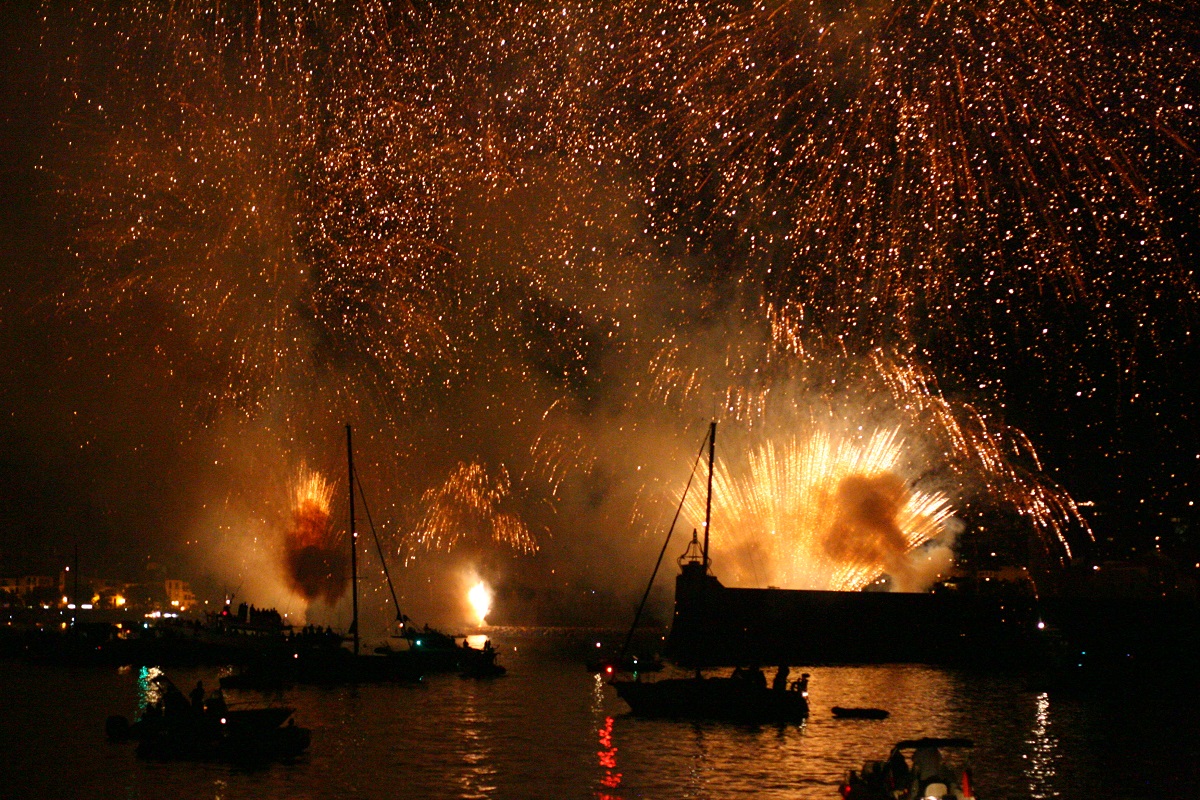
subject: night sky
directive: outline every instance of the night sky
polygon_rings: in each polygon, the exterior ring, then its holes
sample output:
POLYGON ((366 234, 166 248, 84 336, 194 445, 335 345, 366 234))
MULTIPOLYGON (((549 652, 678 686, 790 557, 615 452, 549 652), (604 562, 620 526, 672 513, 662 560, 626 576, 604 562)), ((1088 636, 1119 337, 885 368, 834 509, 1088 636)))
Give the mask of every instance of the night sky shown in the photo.
POLYGON ((57 572, 78 543, 86 574, 136 577, 148 558, 210 590, 234 589, 276 604, 292 602, 279 573, 300 469, 317 470, 332 484, 332 527, 345 527, 345 424, 354 425, 360 478, 385 547, 414 603, 431 576, 478 574, 495 582, 564 580, 634 593, 645 581, 709 419, 722 422, 718 452, 736 476, 743 456, 823 434, 838 442, 894 428, 903 444, 892 468, 916 496, 944 496, 961 521, 960 547, 983 525, 1075 561, 1161 551, 1189 567, 1200 561, 1195 268, 1200 135, 1200 21, 1188 2, 1094 2, 1038 11, 1016 0, 937 4, 606 4, 402 3, 271 4, 138 2, 96 11, 59 2, 8 10, 0 27, 0 275, 0 573, 57 572))

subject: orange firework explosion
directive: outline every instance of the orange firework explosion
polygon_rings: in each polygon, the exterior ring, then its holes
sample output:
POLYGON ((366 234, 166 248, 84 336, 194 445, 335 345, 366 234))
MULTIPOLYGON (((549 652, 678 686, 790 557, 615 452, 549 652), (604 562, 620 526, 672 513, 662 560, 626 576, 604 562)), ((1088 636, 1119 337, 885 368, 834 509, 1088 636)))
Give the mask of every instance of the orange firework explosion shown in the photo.
MULTIPOLYGON (((735 470, 730 459, 719 459, 714 475, 713 521, 714 537, 731 545, 720 550, 732 554, 733 580, 800 588, 859 590, 886 572, 897 586, 908 587, 911 570, 909 555, 915 548, 941 535, 952 512, 948 499, 941 494, 921 492, 900 476, 905 451, 897 429, 877 431, 868 436, 836 436, 818 429, 803 437, 786 439, 780 446, 770 440, 750 455, 745 468, 735 470)), ((703 493, 690 494, 687 512, 692 519, 703 519, 703 493)))
POLYGON ((321 474, 301 465, 296 478, 291 487, 292 503, 292 521, 285 540, 285 571, 290 587, 308 601, 322 599, 331 604, 337 601, 346 590, 348 579, 347 562, 342 534, 334 530, 329 512, 334 488, 321 474))
MULTIPOLYGON (((738 336, 721 337, 715 354, 695 344, 686 347, 673 343, 663 348, 654 364, 653 396, 672 406, 682 407, 700 400, 720 410, 720 415, 775 440, 779 430, 856 431, 879 428, 888 435, 864 438, 864 454, 839 453, 838 448, 854 445, 848 440, 817 446, 806 442, 785 446, 781 454, 766 446, 757 459, 781 459, 791 473, 823 474, 824 469, 801 468, 800 461, 850 463, 865 457, 870 474, 893 471, 889 464, 899 461, 898 442, 903 441, 926 462, 908 474, 936 477, 962 500, 973 499, 1019 511, 1048 542, 1053 542, 1070 556, 1070 534, 1092 535, 1089 527, 1072 497, 1043 473, 1036 451, 1024 433, 992 418, 969 403, 951 401, 942 395, 930 371, 907 353, 875 347, 863 354, 851 354, 839 337, 824 338, 805 327, 801 309, 761 306, 758 311, 743 308, 729 325, 738 328, 738 336), (889 454, 881 460, 870 454, 877 452, 889 454)), ((781 478, 772 483, 778 492, 794 492, 798 489, 781 478)), ((755 477, 750 482, 760 494, 771 485, 755 477)), ((861 585, 861 577, 835 580, 834 584, 861 585)), ((838 480, 854 471, 838 472, 838 480)))

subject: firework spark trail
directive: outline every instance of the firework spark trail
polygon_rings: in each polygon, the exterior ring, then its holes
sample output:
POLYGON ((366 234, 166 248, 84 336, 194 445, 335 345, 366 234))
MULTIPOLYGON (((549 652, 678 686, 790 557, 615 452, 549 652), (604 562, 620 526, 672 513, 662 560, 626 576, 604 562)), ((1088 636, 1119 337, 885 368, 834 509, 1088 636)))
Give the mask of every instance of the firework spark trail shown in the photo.
POLYGON ((442 311, 427 268, 434 263, 408 255, 429 240, 430 223, 415 212, 393 218, 395 207, 361 208, 351 187, 339 182, 337 150, 330 154, 326 142, 341 132, 331 121, 356 87, 328 78, 329 63, 372 17, 366 5, 358 28, 314 7, 227 7, 219 17, 204 3, 173 4, 167 9, 151 3, 72 16, 81 30, 103 29, 105 36, 80 36, 100 52, 82 55, 75 105, 62 124, 69 143, 61 185, 79 214, 76 256, 85 267, 82 292, 68 297, 130 325, 146 308, 168 314, 166 322, 223 366, 227 374, 210 389, 216 402, 250 413, 260 411, 271 395, 317 379, 341 378, 345 384, 381 384, 393 396, 411 389, 428 362, 446 356, 446 335, 436 319, 442 311))
POLYGON ((674 3, 660 6, 626 82, 662 97, 643 157, 661 165, 655 179, 656 225, 697 248, 721 230, 735 231, 749 263, 763 262, 775 295, 807 302, 820 317, 841 321, 843 331, 868 340, 900 324, 909 338, 929 330, 958 331, 962 320, 1009 328, 1013 311, 1027 319, 1064 301, 1086 303, 1106 337, 1122 315, 1152 330, 1147 307, 1121 296, 1127 279, 1136 278, 1148 297, 1196 297, 1196 286, 1163 232, 1173 223, 1156 199, 1177 176, 1194 181, 1198 64, 1194 16, 1185 4, 1168 2, 1032 4, 1017 0, 824 4, 789 0, 728 7, 674 3))
POLYGON ((983 482, 981 494, 1008 505, 1029 518, 1038 529, 1055 538, 1069 558, 1072 549, 1067 533, 1080 529, 1090 536, 1090 526, 1072 497, 1043 473, 1036 450, 1023 432, 997 422, 991 422, 971 404, 948 402, 937 389, 934 379, 927 370, 912 362, 902 362, 878 352, 872 353, 872 361, 894 399, 917 419, 925 420, 926 428, 951 455, 951 468, 966 482, 983 482), (1031 468, 1022 468, 1021 462, 1029 463, 1031 468))
POLYGON ((460 463, 442 485, 427 490, 421 499, 426 512, 409 538, 430 550, 449 551, 466 542, 501 545, 523 553, 534 553, 538 548, 535 538, 520 517, 501 508, 512 492, 511 483, 506 469, 502 465, 494 479, 479 463, 460 463))
POLYGON ((334 487, 319 473, 301 465, 291 487, 292 504, 291 513, 291 524, 285 535, 284 552, 285 571, 290 587, 309 602, 321 600, 332 605, 344 594, 349 582, 347 549, 343 545, 343 536, 335 530, 330 517, 330 508, 334 487))
MULTIPOLYGON (((462 231, 477 224, 478 202, 502 203, 511 192, 551 181, 584 188, 615 163, 630 165, 629 194, 653 205, 646 234, 699 243, 728 219, 751 243, 728 254, 740 265, 775 258, 768 282, 773 292, 808 302, 812 314, 839 320, 842 333, 870 338, 887 327, 902 338, 920 338, 915 315, 929 312, 943 330, 966 317, 1003 329, 1016 305, 1026 318, 1057 297, 1091 296, 1101 316, 1142 310, 1142 304, 1104 302, 1117 275, 1136 275, 1149 293, 1191 287, 1172 264, 1155 205, 1146 136, 1167 138, 1177 154, 1194 138, 1194 51, 1172 37, 1175 5, 1148 1, 1120 8, 980 2, 951 4, 854 4, 836 9, 795 2, 739 8, 682 3, 596 12, 585 4, 465 4, 451 9, 361 4, 326 12, 316 5, 228 4, 219 16, 199 2, 72 14, 80 46, 102 45, 112 63, 94 89, 87 74, 64 131, 74 143, 100 140, 99 153, 78 144, 76 193, 85 219, 79 257, 103 264, 90 297, 163 293, 213 342, 229 349, 226 393, 250 408, 282 374, 364 362, 391 394, 412 390, 434 365, 449 367, 488 335, 465 325, 459 340, 446 326, 481 311, 505 317, 499 277, 460 256, 462 231), (696 196, 697 181, 717 196, 716 213, 686 214, 712 205, 696 196)), ((550 268, 573 261, 570 227, 522 241, 537 266, 523 275, 534 292, 554 292, 550 268)), ((562 209, 553 226, 570 225, 574 215, 562 209)))
MULTIPOLYGON (((398 408, 451 406, 468 391, 491 413, 519 419, 562 403, 554 421, 516 445, 556 499, 567 476, 614 457, 579 434, 598 394, 636 416, 702 404, 757 427, 795 401, 796 382, 827 410, 845 402, 852 386, 902 422, 904 440, 946 452, 936 465, 1016 508, 1060 542, 1083 521, 1073 501, 1041 474, 1029 442, 972 406, 943 398, 929 369, 914 364, 913 346, 948 331, 963 339, 989 339, 1080 300, 1097 318, 1088 335, 1106 337, 1121 314, 1139 331, 1171 297, 1195 295, 1163 235, 1162 191, 1194 182, 1195 163, 1181 156, 1196 141, 1194 20, 1174 2, 1031 4, 1013 0, 934 3, 617 4, 599 9, 585 3, 405 5, 231 2, 144 2, 48 14, 47 31, 69 30, 73 101, 60 126, 66 156, 48 160, 81 232, 74 251, 84 284, 64 301, 103 314, 118 337, 138 327, 185 340, 170 357, 198 372, 219 406, 295 431, 323 414, 379 412, 382 427, 397 427, 398 408), (728 329, 724 372, 695 364, 705 323, 691 319, 688 293, 723 295, 725 285, 705 270, 730 278, 749 294, 788 298, 787 313, 770 306, 765 348, 759 319, 728 329), (1131 277, 1158 305, 1116 296, 1131 277), (665 327, 646 392, 644 354, 665 327)), ((510 494, 491 535, 525 552, 533 542, 510 494)), ((428 546, 450 547, 449 519, 431 511, 428 546)), ((481 498, 509 486, 506 476, 478 478, 481 498)), ((443 486, 445 502, 484 514, 478 507, 443 486)))
MULTIPOLYGON (((823 338, 806 327, 801 308, 778 308, 764 302, 738 310, 722 328, 711 353, 700 339, 687 348, 668 342, 655 359, 655 380, 650 389, 650 398, 675 408, 709 404, 723 418, 741 423, 759 439, 760 454, 751 458, 745 486, 731 478, 726 490, 748 509, 756 508, 750 528, 777 530, 761 521, 793 508, 831 512, 836 506, 828 494, 796 499, 797 476, 826 474, 824 463, 863 463, 865 475, 895 472, 901 453, 893 448, 898 437, 910 442, 909 458, 925 462, 910 477, 952 487, 957 502, 970 498, 1018 510, 1043 536, 1071 555, 1070 535, 1090 536, 1090 528, 1072 497, 1043 473, 1035 450, 1023 432, 989 419, 969 403, 953 402, 942 396, 929 370, 904 353, 876 347, 863 354, 852 353, 837 337, 823 338), (890 437, 868 438, 861 455, 838 450, 855 442, 841 432, 861 430, 864 425, 891 431, 890 437), (777 454, 794 429, 809 430, 808 439, 777 454), (838 433, 838 446, 818 444, 831 434, 838 433)), ((829 521, 803 520, 784 526, 810 532, 830 530, 829 521)), ((841 585, 862 585, 863 574, 837 579, 841 585)), ((936 502, 928 507, 930 519, 941 521, 945 518, 936 502)), ((941 497, 941 492, 921 493, 941 497)))

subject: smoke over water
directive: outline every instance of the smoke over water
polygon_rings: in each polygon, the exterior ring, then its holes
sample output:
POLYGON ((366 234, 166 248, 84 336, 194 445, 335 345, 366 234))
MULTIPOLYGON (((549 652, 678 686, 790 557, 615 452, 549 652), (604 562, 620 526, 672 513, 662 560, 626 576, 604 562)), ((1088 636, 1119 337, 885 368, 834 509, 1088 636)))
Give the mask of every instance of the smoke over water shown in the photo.
POLYGON ((293 502, 291 524, 285 535, 284 560, 285 572, 290 588, 309 602, 320 600, 332 605, 345 593, 349 578, 343 535, 334 529, 331 518, 330 509, 333 488, 322 475, 302 465, 292 488, 293 502))
POLYGON ((835 520, 819 543, 826 554, 838 562, 855 562, 866 565, 873 564, 894 575, 906 570, 903 560, 910 543, 899 525, 898 520, 910 493, 902 480, 892 472, 876 475, 851 475, 842 480, 835 492, 835 520))

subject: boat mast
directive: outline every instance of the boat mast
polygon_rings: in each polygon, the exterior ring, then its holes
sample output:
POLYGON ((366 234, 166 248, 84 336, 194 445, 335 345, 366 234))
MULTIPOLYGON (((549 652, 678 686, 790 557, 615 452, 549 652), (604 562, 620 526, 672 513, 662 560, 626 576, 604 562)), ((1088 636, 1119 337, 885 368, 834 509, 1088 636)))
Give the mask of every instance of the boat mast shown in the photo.
POLYGON ((357 581, 357 535, 355 527, 354 493, 355 477, 353 458, 351 424, 347 424, 346 428, 349 483, 349 525, 351 545, 351 554, 352 616, 353 651, 355 655, 359 654, 360 644, 359 639, 357 581))
POLYGON ((711 515, 712 491, 714 461, 715 441, 717 422, 713 421, 710 426, 709 443, 708 476, 708 482, 706 503, 705 530, 703 549, 703 562, 706 575, 709 568, 709 538, 711 515))

